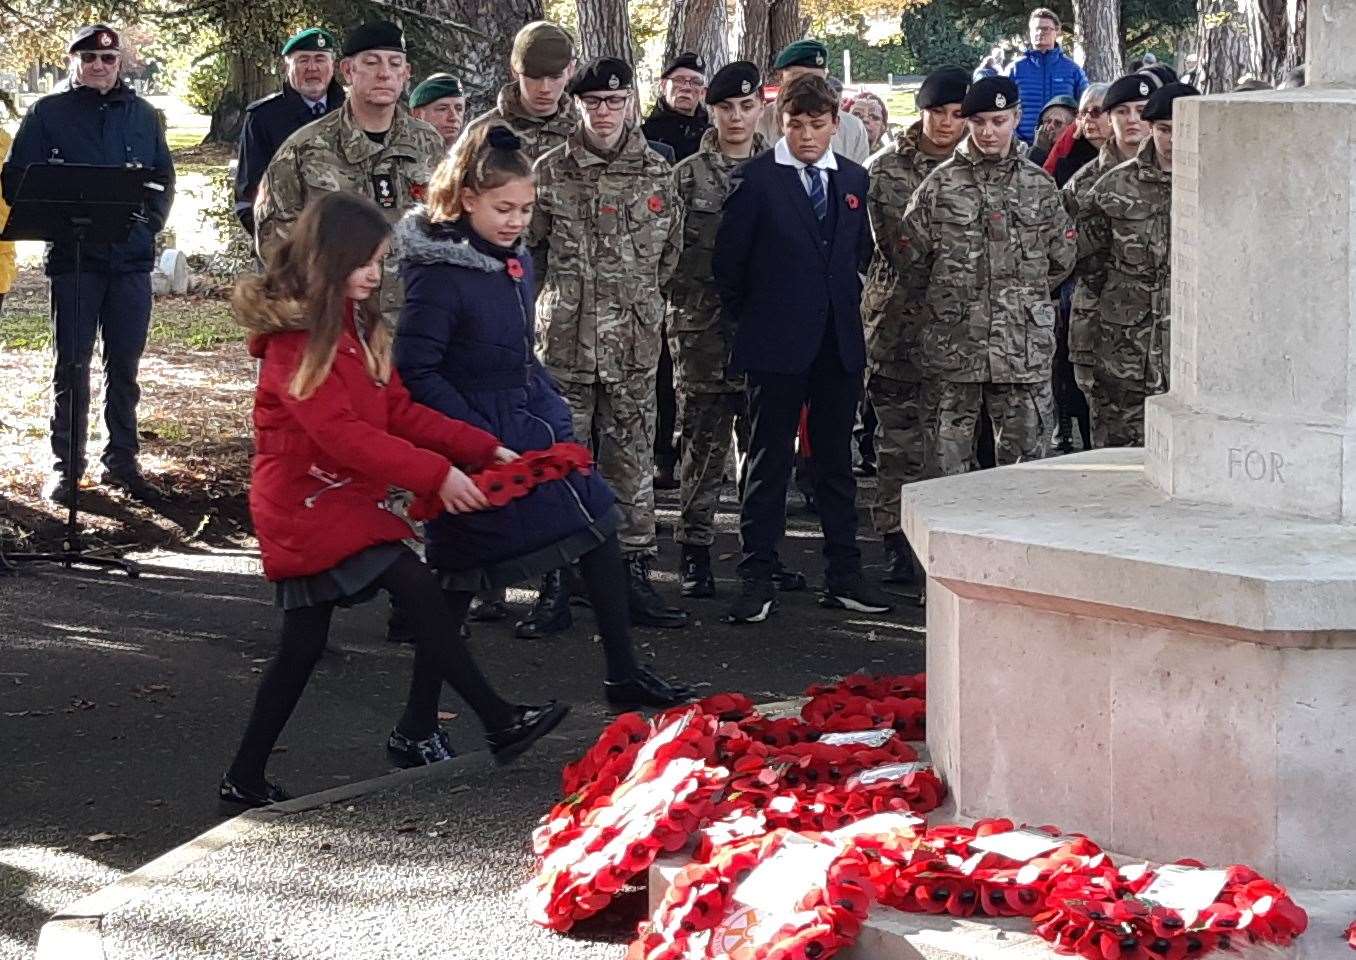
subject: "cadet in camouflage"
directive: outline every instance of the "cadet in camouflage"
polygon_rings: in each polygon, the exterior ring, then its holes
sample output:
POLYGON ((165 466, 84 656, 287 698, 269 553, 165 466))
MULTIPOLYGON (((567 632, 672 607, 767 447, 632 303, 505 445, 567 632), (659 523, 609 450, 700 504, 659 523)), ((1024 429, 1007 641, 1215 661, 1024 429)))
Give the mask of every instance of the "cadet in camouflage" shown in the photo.
POLYGON ((712 280, 712 254, 732 171, 741 161, 768 148, 755 129, 761 109, 759 70, 749 61, 737 61, 719 70, 707 88, 706 99, 716 126, 705 131, 696 152, 673 168, 674 186, 684 214, 683 250, 666 291, 669 303, 667 326, 670 351, 673 358, 682 456, 680 467, 680 520, 674 539, 682 545, 682 595, 689 597, 710 597, 716 593, 709 552, 714 540, 714 520, 731 447, 735 422, 745 408, 744 378, 726 375, 731 343, 720 321, 720 302, 712 280))
POLYGON ((640 129, 626 120, 631 102, 632 71, 624 61, 604 57, 582 70, 571 89, 587 116, 565 143, 545 153, 536 163, 537 200, 528 236, 541 282, 537 305, 536 349, 541 360, 561 386, 572 410, 576 437, 596 437, 595 454, 604 476, 614 488, 625 518, 618 536, 632 570, 632 621, 657 626, 685 626, 686 616, 665 607, 649 583, 649 562, 657 552, 653 480, 653 448, 655 437, 655 381, 664 307, 662 288, 671 280, 682 247, 683 215, 667 161, 649 148, 640 129))
MULTIPOLYGON (((266 263, 285 239, 307 203, 325 192, 343 191, 363 195, 376 202, 392 225, 424 197, 426 186, 444 151, 442 139, 433 127, 413 117, 397 100, 410 76, 399 29, 392 24, 370 24, 354 31, 345 46, 341 68, 349 86, 349 95, 342 108, 298 130, 282 143, 263 176, 255 201, 256 245, 260 257, 266 263), (355 112, 355 100, 363 107, 364 123, 355 112)), ((379 297, 382 314, 394 327, 403 299, 396 258, 388 255, 379 297)))
POLYGON ((1081 343, 1092 345, 1092 365, 1080 375, 1093 384, 1090 402, 1095 442, 1098 447, 1144 445, 1144 399, 1167 390, 1170 346, 1170 283, 1172 102, 1179 97, 1196 95, 1195 88, 1180 83, 1167 85, 1150 97, 1143 114, 1154 126, 1135 158, 1105 174, 1084 198, 1079 209, 1079 258, 1076 270, 1077 293, 1071 327, 1081 343))
POLYGON ((1054 422, 1051 384, 1056 308, 1050 293, 1071 271, 1077 253, 1077 232, 1050 175, 1019 157, 1013 146, 1018 101, 1016 87, 1008 77, 987 77, 969 89, 962 107, 969 131, 951 159, 941 164, 918 188, 904 216, 901 241, 893 251, 894 265, 907 289, 924 289, 932 317, 922 334, 920 355, 925 372, 937 381, 936 396, 928 398, 935 412, 937 468, 945 475, 966 471, 972 459, 976 424, 982 405, 987 408, 995 430, 995 461, 1001 465, 1042 457, 1054 422))
POLYGON ((886 552, 887 582, 906 583, 917 579, 912 554, 901 528, 900 503, 901 485, 928 477, 926 377, 917 357, 920 336, 930 317, 921 291, 900 290, 890 252, 900 246, 902 218, 912 196, 928 174, 952 155, 966 128, 959 109, 969 85, 969 72, 956 68, 942 68, 926 77, 915 99, 923 118, 875 155, 869 164, 870 182, 867 203, 876 244, 862 300, 862 314, 867 346, 868 393, 876 412, 875 444, 878 461, 878 479, 871 513, 876 531, 882 535, 886 552))
POLYGON ((496 107, 467 124, 466 131, 493 120, 501 120, 511 128, 523 143, 523 151, 533 160, 566 141, 579 124, 580 116, 573 99, 566 91, 574 72, 575 56, 573 41, 564 29, 545 20, 526 24, 516 35, 510 58, 514 80, 499 91, 496 107))

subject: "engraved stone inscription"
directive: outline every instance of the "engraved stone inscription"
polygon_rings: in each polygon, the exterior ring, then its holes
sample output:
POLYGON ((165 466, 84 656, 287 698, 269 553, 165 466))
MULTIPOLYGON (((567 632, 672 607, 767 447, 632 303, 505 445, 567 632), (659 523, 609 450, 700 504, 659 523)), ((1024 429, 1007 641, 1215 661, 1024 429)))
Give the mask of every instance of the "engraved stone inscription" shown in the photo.
POLYGON ((1284 471, 1287 465, 1282 454, 1274 451, 1264 451, 1252 448, 1240 447, 1231 447, 1228 451, 1228 476, 1232 479, 1245 479, 1250 481, 1285 485, 1284 471))

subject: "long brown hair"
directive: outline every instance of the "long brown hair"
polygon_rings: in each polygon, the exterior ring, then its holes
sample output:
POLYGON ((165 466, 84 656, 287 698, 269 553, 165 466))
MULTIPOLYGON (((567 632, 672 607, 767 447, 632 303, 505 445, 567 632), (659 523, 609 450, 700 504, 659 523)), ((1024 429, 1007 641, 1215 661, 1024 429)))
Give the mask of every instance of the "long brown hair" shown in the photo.
POLYGON ((531 179, 533 175, 532 164, 522 149, 522 142, 508 126, 501 122, 487 122, 470 130, 441 162, 430 179, 427 204, 429 218, 435 222, 459 219, 463 212, 462 198, 466 189, 478 193, 499 188, 515 179, 524 178, 531 179))
MULTIPOLYGON (((348 309, 346 290, 349 275, 368 262, 392 232, 380 209, 368 198, 339 191, 325 194, 305 208, 263 275, 243 278, 237 283, 232 302, 237 310, 258 299, 297 305, 300 314, 296 328, 310 331, 300 365, 289 386, 289 393, 300 400, 309 397, 330 374, 348 309)), ((353 304, 354 318, 361 333, 368 373, 381 384, 390 381, 392 332, 382 317, 374 297, 353 304)))

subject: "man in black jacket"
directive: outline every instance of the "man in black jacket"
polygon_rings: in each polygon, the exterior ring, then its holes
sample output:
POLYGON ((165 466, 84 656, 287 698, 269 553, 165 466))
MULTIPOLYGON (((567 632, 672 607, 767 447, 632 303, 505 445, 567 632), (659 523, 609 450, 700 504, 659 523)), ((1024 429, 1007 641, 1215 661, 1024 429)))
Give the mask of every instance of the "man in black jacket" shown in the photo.
POLYGON ((159 495, 139 472, 136 409, 140 396, 137 374, 148 331, 152 300, 150 277, 154 256, 154 237, 164 226, 174 197, 174 171, 163 128, 153 107, 135 94, 119 76, 122 63, 119 34, 104 24, 81 27, 68 46, 70 85, 40 99, 27 111, 2 172, 4 198, 12 205, 27 167, 48 162, 146 168, 150 173, 144 207, 127 240, 115 244, 91 243, 83 245, 77 317, 77 289, 73 245, 64 242, 49 246, 44 267, 50 280, 57 360, 54 378, 55 409, 51 424, 54 467, 43 494, 61 504, 69 501, 73 492, 66 478, 68 450, 74 452, 74 476, 84 474, 89 396, 88 367, 97 335, 102 337, 107 439, 102 457, 102 482, 143 500, 159 495), (68 444, 71 404, 75 404, 75 441, 68 444))
POLYGON ((702 103, 706 90, 705 61, 699 54, 688 51, 680 54, 665 67, 661 75, 660 97, 641 127, 647 139, 667 144, 673 149, 675 162, 683 160, 697 151, 702 137, 710 125, 709 117, 702 103))
POLYGON ((862 577, 850 446, 866 362, 860 309, 860 275, 872 253, 867 212, 868 175, 862 167, 829 149, 838 127, 839 102, 824 79, 810 73, 783 86, 775 106, 785 134, 774 147, 736 169, 714 246, 713 273, 721 301, 722 321, 733 336, 730 373, 746 373, 751 455, 740 520, 742 593, 728 615, 733 623, 762 622, 773 609, 778 547, 785 531, 785 497, 802 405, 809 404, 808 430, 815 463, 815 490, 824 537, 825 586, 820 605, 859 612, 889 611, 890 601, 862 577))
POLYGON ((243 227, 252 238, 255 233, 253 206, 258 186, 278 147, 297 129, 341 107, 346 97, 343 88, 335 78, 335 60, 338 44, 334 36, 321 28, 309 28, 294 35, 281 47, 287 77, 281 90, 248 105, 239 143, 235 191, 235 213, 243 227))

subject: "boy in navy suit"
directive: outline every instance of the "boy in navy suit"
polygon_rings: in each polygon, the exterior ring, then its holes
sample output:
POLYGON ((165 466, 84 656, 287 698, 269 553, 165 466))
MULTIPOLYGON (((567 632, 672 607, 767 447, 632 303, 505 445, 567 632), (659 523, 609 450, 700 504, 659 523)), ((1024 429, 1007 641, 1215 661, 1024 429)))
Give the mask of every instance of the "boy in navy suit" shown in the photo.
POLYGON ((785 135, 769 150, 737 168, 715 243, 712 272, 721 298, 722 320, 732 333, 731 374, 746 373, 751 436, 747 484, 741 510, 741 594, 727 618, 735 623, 763 621, 775 606, 774 571, 778 570, 777 548, 785 532, 785 501, 801 407, 808 402, 810 442, 816 466, 815 491, 825 542, 825 586, 820 605, 862 612, 889 611, 890 601, 862 577, 850 446, 866 359, 860 313, 861 271, 869 260, 871 246, 866 206, 868 178, 863 167, 832 152, 830 142, 839 125, 839 102, 823 78, 806 74, 783 86, 775 106, 785 135))

